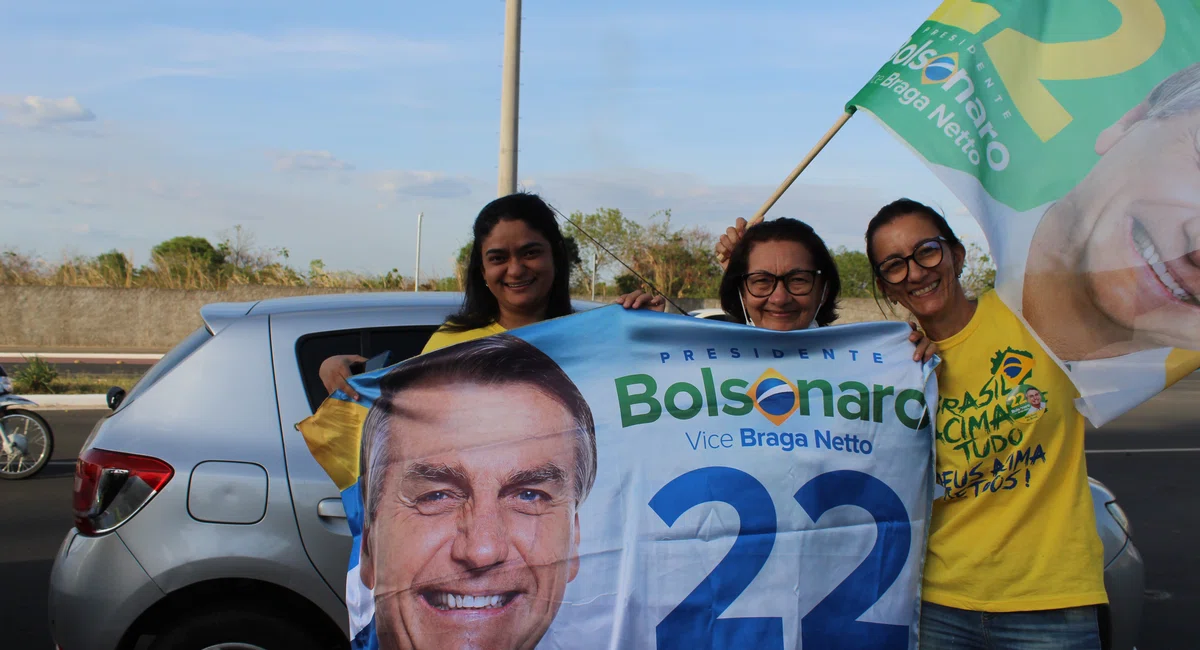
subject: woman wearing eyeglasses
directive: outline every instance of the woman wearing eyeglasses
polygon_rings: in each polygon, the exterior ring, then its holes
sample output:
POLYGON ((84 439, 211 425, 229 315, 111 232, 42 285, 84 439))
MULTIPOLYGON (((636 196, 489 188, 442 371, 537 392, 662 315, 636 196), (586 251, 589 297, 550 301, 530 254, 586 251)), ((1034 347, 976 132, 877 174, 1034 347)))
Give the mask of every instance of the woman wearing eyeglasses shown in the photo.
MULTIPOLYGON (((728 259, 719 291, 722 307, 731 322, 746 323, 766 329, 788 331, 827 325, 835 321, 840 279, 836 265, 823 240, 805 223, 791 218, 779 218, 747 228, 743 218, 723 236, 716 250, 728 259)), ((661 311, 661 298, 639 291, 617 297, 617 302, 628 308, 646 307, 661 311)))
MULTIPOLYGON (((748 227, 745 219, 740 218, 720 238, 715 251, 727 260, 719 292, 722 308, 733 321, 773 330, 788 331, 830 325, 836 321, 841 282, 836 264, 822 238, 806 223, 792 218, 777 218, 748 227)), ((915 344, 914 361, 928 361, 937 351, 937 346, 919 332, 914 331, 910 339, 915 344)))
POLYGON ((749 227, 731 249, 719 292, 722 308, 734 322, 746 323, 766 329, 788 331, 829 325, 837 319, 837 306, 841 285, 837 267, 823 240, 806 223, 790 218, 779 218, 749 227))
POLYGON ((1019 319, 991 290, 975 300, 968 299, 960 282, 966 250, 940 214, 919 202, 903 199, 883 207, 867 226, 866 245, 878 289, 891 301, 908 309, 940 350, 936 469, 939 488, 933 506, 922 589, 921 649, 1023 650, 1031 647, 1065 650, 1099 650, 1098 606, 1107 603, 1103 580, 1103 548, 1097 532, 1086 472, 1083 418, 1074 407, 1075 387, 1019 319))

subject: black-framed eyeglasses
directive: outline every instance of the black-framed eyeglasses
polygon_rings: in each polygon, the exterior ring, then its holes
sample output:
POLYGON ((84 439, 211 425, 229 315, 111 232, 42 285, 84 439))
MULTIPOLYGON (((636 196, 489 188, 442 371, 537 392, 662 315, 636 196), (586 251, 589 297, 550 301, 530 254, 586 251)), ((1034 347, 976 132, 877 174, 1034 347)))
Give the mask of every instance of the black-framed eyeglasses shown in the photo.
POLYGON ((801 296, 808 295, 813 289, 817 277, 821 274, 821 270, 794 270, 782 276, 778 276, 764 271, 748 273, 743 276, 743 283, 746 290, 751 296, 762 298, 770 297, 781 280, 787 292, 794 296, 801 296))
POLYGON ((876 266, 876 272, 879 277, 890 284, 900 284, 908 278, 910 265, 909 260, 914 261, 923 268, 930 269, 936 268, 943 260, 946 237, 938 236, 918 243, 914 249, 912 254, 904 257, 897 256, 886 259, 876 266))

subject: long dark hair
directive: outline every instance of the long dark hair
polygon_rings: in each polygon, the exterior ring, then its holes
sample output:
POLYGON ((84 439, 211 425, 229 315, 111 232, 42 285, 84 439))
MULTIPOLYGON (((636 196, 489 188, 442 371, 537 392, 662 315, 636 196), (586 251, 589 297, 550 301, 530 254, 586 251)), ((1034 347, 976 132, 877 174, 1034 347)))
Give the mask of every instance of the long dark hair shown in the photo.
POLYGON ((789 241, 798 243, 805 247, 811 255, 825 285, 825 299, 817 313, 815 319, 818 325, 824 326, 836 321, 838 302, 841 286, 840 277, 836 264, 825 243, 808 224, 795 219, 783 217, 762 222, 748 228, 742 238, 732 251, 726 270, 722 278, 719 293, 722 308, 734 322, 745 323, 740 293, 744 276, 747 272, 750 253, 756 244, 774 241, 789 241))
POLYGON ((536 194, 519 192, 496 199, 484 206, 475 220, 473 228, 473 242, 465 274, 465 294, 462 306, 458 312, 447 318, 443 327, 449 331, 456 332, 484 327, 498 320, 500 305, 484 281, 482 251, 483 241, 501 220, 520 220, 547 239, 550 245, 555 276, 549 294, 546 313, 547 319, 573 313, 570 295, 570 267, 564 238, 559 228, 554 211, 536 194))

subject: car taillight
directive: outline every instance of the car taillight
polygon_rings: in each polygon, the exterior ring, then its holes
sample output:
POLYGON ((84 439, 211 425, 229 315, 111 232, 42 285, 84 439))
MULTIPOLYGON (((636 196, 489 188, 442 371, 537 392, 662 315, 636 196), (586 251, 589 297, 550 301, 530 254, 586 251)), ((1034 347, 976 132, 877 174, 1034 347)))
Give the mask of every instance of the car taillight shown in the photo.
POLYGON ((110 532, 132 516, 166 485, 173 475, 174 469, 163 461, 149 457, 97 449, 89 449, 81 454, 76 464, 73 502, 76 527, 82 535, 97 535, 110 532))

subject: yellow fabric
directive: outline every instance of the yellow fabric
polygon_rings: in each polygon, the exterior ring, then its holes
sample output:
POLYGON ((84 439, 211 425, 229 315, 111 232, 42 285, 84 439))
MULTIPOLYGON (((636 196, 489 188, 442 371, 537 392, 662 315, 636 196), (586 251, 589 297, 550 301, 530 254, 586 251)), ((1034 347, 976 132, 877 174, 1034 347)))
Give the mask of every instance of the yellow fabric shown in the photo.
POLYGON ((1166 362, 1166 379, 1165 386, 1169 387, 1181 379, 1191 374, 1200 364, 1200 351, 1185 350, 1176 348, 1169 353, 1166 362))
MULTIPOLYGON (((344 490, 358 482, 362 427, 368 411, 365 407, 355 403, 336 399, 327 399, 316 413, 296 425, 302 434, 315 460, 333 479, 339 490, 344 490)), ((483 327, 459 332, 436 331, 422 351, 422 354, 458 343, 480 338, 505 331, 498 323, 483 327)))
POLYGON ((319 411, 296 425, 301 432, 315 460, 332 478, 340 491, 356 483, 359 473, 359 464, 361 431, 368 409, 356 403, 335 399, 326 399, 319 411))
POLYGON ((938 343, 944 363, 940 373, 937 442, 938 493, 934 502, 923 587, 923 599, 944 606, 977 611, 1000 612, 1043 610, 1107 603, 1103 580, 1103 548, 1096 529, 1084 454, 1084 420, 1073 405, 1078 394, 1068 378, 993 291, 982 296, 971 322, 959 333, 938 343), (1032 411, 1026 393, 1031 385, 1042 393, 1043 409, 1032 411))
POLYGON ((444 326, 434 333, 423 349, 422 354, 446 347, 451 345, 505 332, 505 328, 495 322, 483 327, 457 332, 446 331, 444 326))

